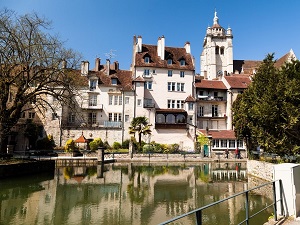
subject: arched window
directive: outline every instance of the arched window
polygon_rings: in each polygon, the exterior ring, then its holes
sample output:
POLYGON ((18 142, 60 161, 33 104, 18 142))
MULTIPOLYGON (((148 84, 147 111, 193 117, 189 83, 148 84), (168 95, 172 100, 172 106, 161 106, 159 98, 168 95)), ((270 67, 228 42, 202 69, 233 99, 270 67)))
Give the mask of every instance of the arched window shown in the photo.
POLYGON ((177 115, 176 119, 176 123, 185 123, 186 121, 186 119, 184 115, 180 114, 178 115, 177 115))
POLYGON ((216 46, 215 50, 215 54, 219 54, 219 46, 216 46))
POLYGON ((162 114, 157 114, 156 117, 156 123, 165 123, 165 116, 162 114))
POLYGON ((172 114, 168 114, 166 118, 166 123, 175 123, 175 116, 172 114))
POLYGON ((223 55, 224 55, 224 49, 223 45, 220 49, 220 54, 223 55))

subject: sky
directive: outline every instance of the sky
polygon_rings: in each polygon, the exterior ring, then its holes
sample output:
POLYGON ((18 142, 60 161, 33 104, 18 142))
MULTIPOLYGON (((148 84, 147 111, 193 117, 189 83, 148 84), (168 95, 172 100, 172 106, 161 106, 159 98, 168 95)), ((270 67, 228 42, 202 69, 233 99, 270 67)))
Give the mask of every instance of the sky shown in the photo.
POLYGON ((15 11, 19 15, 36 12, 40 16, 52 21, 52 32, 59 35, 60 39, 65 42, 65 47, 74 49, 82 54, 82 60, 90 61, 90 68, 94 68, 95 57, 100 57, 103 64, 108 57, 108 53, 113 52, 112 61, 118 61, 121 69, 129 70, 132 57, 133 36, 142 35, 142 43, 156 45, 159 36, 165 35, 165 46, 174 47, 183 47, 187 40, 191 45, 191 52, 195 59, 196 74, 200 72, 200 56, 207 26, 212 26, 215 9, 219 20, 219 24, 226 29, 231 27, 233 35, 233 58, 237 60, 261 60, 269 53, 275 53, 275 58, 279 58, 292 49, 300 59, 300 31, 299 27, 300 17, 300 0, 285 1, 281 0, 184 0, 150 0, 146 1, 140 0, 20 0, 0 0, 0 6, 1 10, 5 8, 15 11))

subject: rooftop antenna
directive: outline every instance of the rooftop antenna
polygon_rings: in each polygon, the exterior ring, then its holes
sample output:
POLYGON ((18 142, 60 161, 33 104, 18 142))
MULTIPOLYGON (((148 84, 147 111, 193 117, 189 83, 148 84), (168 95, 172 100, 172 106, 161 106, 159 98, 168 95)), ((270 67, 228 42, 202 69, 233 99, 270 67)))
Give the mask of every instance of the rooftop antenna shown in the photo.
POLYGON ((113 53, 117 51, 112 49, 108 52, 110 53, 105 53, 106 58, 109 58, 110 62, 112 58, 115 58, 116 54, 113 53))

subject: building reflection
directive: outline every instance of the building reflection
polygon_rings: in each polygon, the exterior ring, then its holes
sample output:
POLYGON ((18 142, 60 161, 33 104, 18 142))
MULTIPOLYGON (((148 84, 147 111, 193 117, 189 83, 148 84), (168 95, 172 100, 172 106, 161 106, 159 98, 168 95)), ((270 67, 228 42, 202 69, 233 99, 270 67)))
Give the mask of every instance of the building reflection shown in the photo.
MULTIPOLYGON (((1 204, 1 213, 0 224, 7 220, 9 224, 157 224, 176 216, 227 197, 248 189, 246 164, 210 163, 200 164, 171 164, 167 165, 151 164, 111 164, 88 167, 57 167, 54 177, 34 181, 24 186, 6 186, 0 190, 1 204)), ((230 224, 236 224, 244 207, 244 198, 234 198, 204 212, 203 217, 209 224, 218 224, 219 218, 224 218, 230 224)), ((180 221, 185 224, 195 224, 194 217, 187 217, 180 221)))

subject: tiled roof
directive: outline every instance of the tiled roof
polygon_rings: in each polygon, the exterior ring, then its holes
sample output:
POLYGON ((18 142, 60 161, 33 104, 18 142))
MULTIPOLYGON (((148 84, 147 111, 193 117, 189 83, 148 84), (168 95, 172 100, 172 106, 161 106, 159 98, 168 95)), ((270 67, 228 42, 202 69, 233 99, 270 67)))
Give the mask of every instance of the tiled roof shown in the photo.
POLYGON ((110 70, 110 75, 107 75, 105 71, 103 70, 101 71, 89 71, 89 76, 97 76, 99 79, 99 83, 100 83, 105 86, 116 86, 121 88, 125 91, 129 91, 132 90, 132 73, 131 71, 123 70, 110 70), (112 81, 112 78, 118 79, 118 83, 117 85, 113 85, 111 79, 112 81))
POLYGON ((223 82, 218 80, 201 80, 201 82, 199 82, 195 83, 195 87, 198 88, 214 89, 227 90, 227 89, 223 82))
POLYGON ((290 50, 289 52, 277 60, 276 61, 274 65, 275 65, 275 67, 279 68, 283 66, 286 63, 291 62, 292 59, 296 60, 296 57, 293 51, 294 50, 290 50))
POLYGON ((262 62, 263 61, 247 60, 233 60, 233 69, 234 71, 238 71, 238 73, 242 73, 243 72, 245 74, 253 74, 253 72, 255 72, 262 62))
POLYGON ((184 100, 187 102, 195 102, 196 101, 194 97, 190 95, 184 100))
POLYGON ((212 136, 212 139, 236 139, 235 134, 236 133, 232 130, 210 130, 208 131, 208 135, 207 135, 206 130, 202 129, 198 129, 197 131, 201 133, 208 136, 212 136))
POLYGON ((251 82, 249 75, 229 75, 231 76, 226 76, 224 77, 230 86, 231 88, 238 89, 247 89, 251 82))
POLYGON ((83 133, 79 138, 74 141, 76 143, 86 143, 89 141, 84 137, 83 133))
POLYGON ((165 60, 161 60, 157 52, 157 46, 155 45, 151 45, 143 44, 142 47, 142 52, 138 53, 136 53, 135 64, 136 66, 143 67, 148 67, 165 68, 183 70, 194 70, 193 60, 191 54, 186 53, 186 52, 185 48, 165 47, 165 60), (149 63, 145 63, 143 59, 147 56, 151 58, 149 63), (167 65, 167 59, 170 59, 170 57, 173 61, 171 65, 167 65), (180 65, 180 60, 182 59, 186 60, 185 61, 185 65, 183 66, 180 65))
POLYGON ((145 82, 145 79, 143 77, 139 76, 132 81, 137 82, 145 82))

